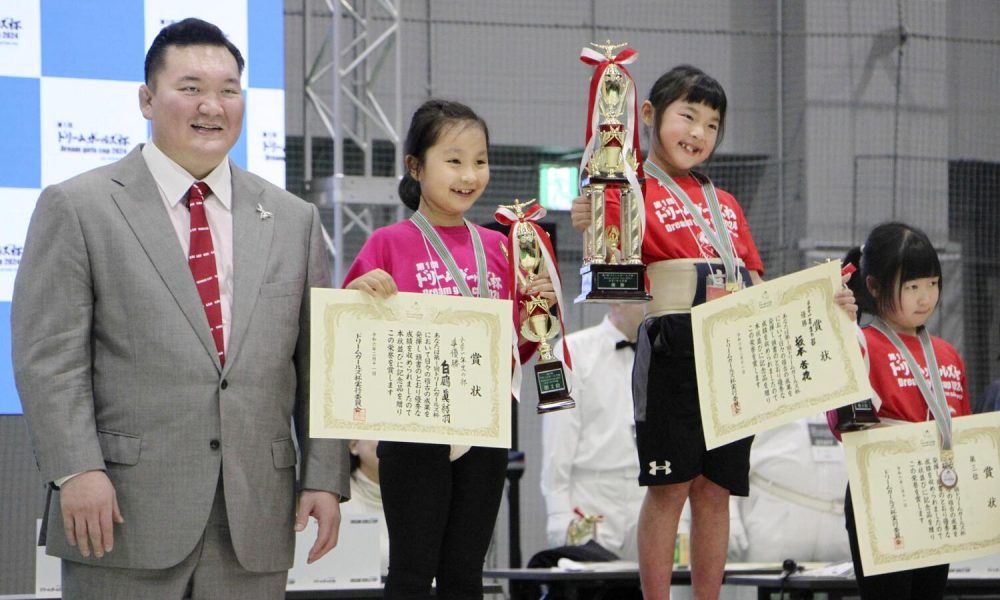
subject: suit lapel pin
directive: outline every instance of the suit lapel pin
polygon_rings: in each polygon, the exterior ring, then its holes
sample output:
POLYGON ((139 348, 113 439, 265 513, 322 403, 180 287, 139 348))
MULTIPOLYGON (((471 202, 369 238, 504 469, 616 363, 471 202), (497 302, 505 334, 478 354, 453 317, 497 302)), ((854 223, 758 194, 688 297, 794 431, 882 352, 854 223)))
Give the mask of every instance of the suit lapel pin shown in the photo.
POLYGON ((273 215, 273 213, 264 209, 262 205, 259 202, 256 206, 256 211, 259 215, 260 220, 265 220, 271 218, 273 215))

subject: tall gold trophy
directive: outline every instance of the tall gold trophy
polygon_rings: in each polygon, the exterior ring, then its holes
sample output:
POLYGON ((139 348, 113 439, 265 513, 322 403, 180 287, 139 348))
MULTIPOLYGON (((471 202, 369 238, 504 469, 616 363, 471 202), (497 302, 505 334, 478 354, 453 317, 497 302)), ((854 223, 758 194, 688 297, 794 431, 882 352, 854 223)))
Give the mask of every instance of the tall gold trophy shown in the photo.
MULTIPOLYGON (((563 363, 553 353, 549 341, 559 335, 562 329, 559 318, 552 314, 548 300, 540 295, 528 295, 521 300, 525 310, 526 318, 520 329, 523 337, 539 344, 539 359, 534 367, 535 379, 539 400, 537 410, 540 414, 575 407, 575 402, 571 396, 563 363)), ((540 274, 545 261, 541 247, 542 241, 539 236, 547 234, 527 218, 524 211, 534 200, 523 203, 516 199, 514 204, 500 206, 511 211, 516 219, 511 222, 513 247, 509 259, 513 262, 517 289, 522 293, 540 274)))
POLYGON ((605 44, 590 44, 603 51, 603 55, 585 47, 581 55, 583 62, 596 66, 590 89, 587 141, 581 166, 581 191, 591 204, 591 222, 584 234, 584 256, 581 271, 581 293, 574 302, 644 302, 652 298, 646 292, 641 250, 644 222, 644 212, 639 165, 641 158, 637 132, 637 106, 634 82, 625 68, 638 54, 629 48, 616 55, 614 51, 627 44, 612 44, 609 39, 605 44), (617 190, 620 198, 619 218, 615 224, 606 222, 605 198, 608 190, 617 190))

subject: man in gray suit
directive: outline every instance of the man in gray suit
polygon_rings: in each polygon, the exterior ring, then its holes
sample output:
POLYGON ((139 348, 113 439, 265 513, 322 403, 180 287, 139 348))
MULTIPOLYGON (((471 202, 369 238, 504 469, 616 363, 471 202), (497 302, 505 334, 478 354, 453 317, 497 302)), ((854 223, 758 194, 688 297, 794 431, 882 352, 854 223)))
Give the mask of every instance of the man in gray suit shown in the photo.
POLYGON ((349 493, 348 451, 344 441, 308 439, 309 288, 329 285, 329 269, 316 208, 232 164, 226 157, 241 132, 244 104, 240 82, 243 57, 215 25, 188 18, 162 29, 146 56, 146 82, 139 90, 140 111, 151 123, 152 139, 120 160, 46 189, 37 202, 15 286, 12 311, 14 369, 39 468, 50 491, 48 553, 62 558, 64 598, 282 598, 294 548, 294 530, 301 530, 310 515, 319 521, 319 533, 309 555, 310 563, 336 545, 341 502, 349 493), (296 505, 296 463, 300 493, 296 505))

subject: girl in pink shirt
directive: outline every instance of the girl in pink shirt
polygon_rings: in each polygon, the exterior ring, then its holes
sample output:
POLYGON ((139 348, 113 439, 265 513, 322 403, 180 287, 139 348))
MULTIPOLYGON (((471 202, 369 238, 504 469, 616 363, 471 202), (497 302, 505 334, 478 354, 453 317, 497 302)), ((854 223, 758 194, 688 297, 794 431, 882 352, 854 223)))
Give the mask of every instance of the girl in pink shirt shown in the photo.
MULTIPOLYGON (((414 113, 405 143, 405 173, 398 190, 403 204, 416 212, 410 219, 375 231, 352 264, 344 283, 346 288, 360 290, 377 297, 388 297, 398 291, 517 300, 507 261, 500 248, 508 242, 502 234, 467 222, 464 216, 482 194, 489 180, 488 131, 485 122, 464 104, 431 99, 414 113)), ((384 598, 431 598, 431 582, 436 576, 436 598, 482 598, 482 569, 499 508, 507 465, 507 449, 479 447, 454 451, 449 445, 380 441, 377 448, 380 486, 389 535, 389 568, 384 598)), ((539 293, 553 304, 557 303, 550 278, 539 276, 522 294, 539 293)), ((522 358, 533 349, 530 344, 522 344, 522 358)))

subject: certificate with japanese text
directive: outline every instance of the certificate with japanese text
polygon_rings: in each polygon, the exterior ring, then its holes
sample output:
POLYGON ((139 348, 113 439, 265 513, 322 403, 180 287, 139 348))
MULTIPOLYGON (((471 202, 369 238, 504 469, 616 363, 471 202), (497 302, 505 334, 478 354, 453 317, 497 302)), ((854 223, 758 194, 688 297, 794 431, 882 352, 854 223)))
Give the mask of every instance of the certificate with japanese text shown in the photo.
POLYGON ((512 301, 407 293, 399 293, 383 301, 356 290, 313 289, 311 299, 310 436, 324 438, 369 439, 500 447, 510 447, 512 324, 512 301))
POLYGON ((953 466, 958 478, 953 488, 947 488, 939 482, 942 463, 940 436, 935 422, 894 425, 844 434, 843 439, 862 562, 866 574, 879 574, 946 563, 1000 553, 1000 412, 953 418, 953 466))
POLYGON ((872 393, 857 337, 857 327, 834 301, 834 291, 841 286, 839 263, 828 262, 718 298, 692 308, 695 365, 706 446, 712 448, 831 409, 871 397, 872 393))

